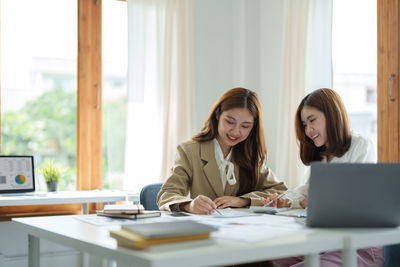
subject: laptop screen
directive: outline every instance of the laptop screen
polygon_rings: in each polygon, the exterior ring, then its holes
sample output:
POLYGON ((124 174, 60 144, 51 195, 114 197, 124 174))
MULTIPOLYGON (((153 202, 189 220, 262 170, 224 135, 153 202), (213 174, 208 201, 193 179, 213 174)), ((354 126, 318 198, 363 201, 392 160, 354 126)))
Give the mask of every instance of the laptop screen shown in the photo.
POLYGON ((35 190, 34 165, 33 156, 0 156, 0 194, 9 193, 16 193, 31 192, 35 190))
POLYGON ((400 163, 380 163, 376 164, 366 163, 312 163, 308 198, 307 219, 307 226, 316 227, 397 227, 400 223, 400 196, 399 192, 400 184, 400 163))

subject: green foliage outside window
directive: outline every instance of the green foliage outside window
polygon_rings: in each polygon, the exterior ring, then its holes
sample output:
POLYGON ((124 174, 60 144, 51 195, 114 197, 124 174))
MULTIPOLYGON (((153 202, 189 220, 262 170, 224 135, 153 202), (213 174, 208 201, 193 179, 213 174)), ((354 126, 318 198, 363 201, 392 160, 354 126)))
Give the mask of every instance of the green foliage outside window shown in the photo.
MULTIPOLYGON (((56 89, 48 91, 33 99, 26 102, 20 110, 2 112, 1 125, 1 131, 2 155, 34 155, 35 159, 35 165, 39 167, 45 158, 49 158, 53 159, 55 163, 59 163, 67 167, 65 178, 59 184, 59 190, 72 190, 76 188, 76 159, 77 137, 77 95, 76 91, 67 91, 57 87, 56 89)), ((125 124, 125 116, 126 100, 122 99, 117 102, 103 104, 103 114, 107 114, 108 118, 103 122, 103 129, 109 129, 103 132, 103 137, 113 141, 113 145, 109 146, 103 140, 103 178, 111 168, 113 172, 123 172, 124 166, 125 124), (107 158, 112 159, 114 163, 110 167, 107 158), (107 153, 113 153, 107 157, 107 153)), ((104 188, 119 188, 121 184, 106 180, 104 184, 104 188)))
POLYGON ((35 159, 35 165, 39 166, 44 158, 50 158, 57 162, 61 163, 68 166, 68 176, 60 184, 60 189, 62 190, 75 188, 76 172, 72 172, 76 167, 76 112, 77 102, 76 92, 70 91, 65 91, 60 88, 53 89, 55 90, 48 91, 35 98, 24 103, 24 107, 17 111, 2 112, 1 130, 2 140, 2 153, 6 155, 34 155, 35 159))

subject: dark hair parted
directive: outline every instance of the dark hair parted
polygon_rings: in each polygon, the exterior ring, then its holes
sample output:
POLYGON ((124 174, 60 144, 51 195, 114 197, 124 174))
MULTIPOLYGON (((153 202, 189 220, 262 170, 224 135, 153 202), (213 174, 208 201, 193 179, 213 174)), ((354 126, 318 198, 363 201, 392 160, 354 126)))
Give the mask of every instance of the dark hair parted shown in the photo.
POLYGON ((253 127, 248 137, 243 141, 233 147, 233 151, 232 153, 234 162, 239 166, 240 184, 238 195, 242 195, 254 191, 255 187, 259 178, 259 174, 261 166, 266 157, 266 146, 262 112, 261 106, 258 95, 254 92, 248 89, 242 88, 233 88, 222 95, 211 109, 200 133, 194 136, 192 139, 199 142, 210 141, 218 136, 218 119, 223 112, 235 108, 247 108, 254 119, 253 127))
POLYGON ((351 135, 348 116, 344 105, 339 95, 334 90, 325 88, 316 90, 304 97, 297 110, 295 120, 295 127, 297 139, 300 147, 300 158, 305 165, 309 165, 313 161, 321 161, 323 156, 329 156, 342 157, 348 150, 351 143, 351 135), (301 115, 302 109, 306 106, 315 108, 324 113, 326 124, 327 142, 329 146, 316 147, 311 139, 306 136, 305 131, 305 127, 302 122, 301 115))

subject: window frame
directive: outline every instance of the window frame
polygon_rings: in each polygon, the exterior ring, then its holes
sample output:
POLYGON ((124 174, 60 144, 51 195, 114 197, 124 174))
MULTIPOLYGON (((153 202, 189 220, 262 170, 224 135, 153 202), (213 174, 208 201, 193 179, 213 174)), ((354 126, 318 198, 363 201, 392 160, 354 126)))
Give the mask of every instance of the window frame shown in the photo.
POLYGON ((102 0, 78 0, 78 85, 77 136, 77 190, 90 190, 102 188, 102 105, 101 101, 102 77, 102 0))
POLYGON ((378 61, 378 101, 377 105, 378 117, 378 162, 400 162, 400 105, 399 62, 399 37, 400 23, 399 10, 400 6, 398 0, 377 0, 378 46, 377 45, 378 61), (394 97, 394 102, 389 99, 394 97), (390 78, 393 73, 394 77, 390 78), (389 83, 392 88, 389 88, 389 83))

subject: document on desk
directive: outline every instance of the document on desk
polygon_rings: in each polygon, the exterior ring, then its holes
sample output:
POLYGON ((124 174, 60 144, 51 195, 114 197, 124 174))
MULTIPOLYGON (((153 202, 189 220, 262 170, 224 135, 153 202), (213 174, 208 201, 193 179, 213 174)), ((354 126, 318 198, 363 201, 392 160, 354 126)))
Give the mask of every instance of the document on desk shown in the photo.
POLYGON ((267 215, 268 214, 254 213, 243 210, 238 210, 230 208, 219 210, 219 213, 214 213, 210 215, 201 215, 193 214, 189 216, 179 217, 174 217, 175 220, 183 219, 188 220, 194 220, 198 222, 212 226, 217 227, 218 231, 212 233, 213 237, 218 238, 243 242, 254 242, 284 236, 305 228, 305 226, 296 222, 295 218, 283 216, 267 215))
POLYGON ((128 224, 139 223, 137 224, 143 223, 160 222, 169 221, 168 218, 162 217, 156 217, 146 218, 138 220, 127 219, 117 218, 103 217, 95 215, 79 215, 75 217, 76 219, 93 225, 100 226, 119 225, 128 224))
POLYGON ((227 209, 222 214, 228 215, 224 217, 212 215, 193 215, 182 217, 173 217, 163 213, 161 217, 152 218, 148 218, 141 220, 135 220, 113 219, 105 217, 101 218, 95 215, 84 215, 75 217, 78 219, 97 226, 117 225, 143 223, 162 222, 182 220, 194 220, 200 223, 212 226, 217 227, 218 231, 211 233, 212 237, 243 242, 255 242, 287 235, 302 229, 302 230, 307 229, 305 226, 296 222, 295 218, 291 217, 262 214, 254 214, 246 212, 237 211, 233 209, 227 209))
POLYGON ((209 215, 215 218, 233 218, 242 217, 257 216, 258 214, 251 213, 242 211, 240 211, 230 208, 226 208, 224 209, 219 209, 218 212, 214 212, 213 214, 209 215))
POLYGON ((254 242, 266 240, 291 234, 299 230, 298 229, 292 228, 288 228, 277 226, 271 227, 260 225, 237 225, 232 227, 226 228, 220 228, 219 231, 212 233, 212 237, 217 238, 237 241, 244 242, 254 242))
MULTIPOLYGON (((231 218, 218 221, 219 232, 211 233, 213 237, 244 242, 253 242, 260 241, 287 235, 293 233, 302 229, 306 229, 305 226, 296 222, 295 218, 289 217, 270 215, 259 215, 261 216, 249 217, 231 218), (221 225, 221 221, 226 223, 221 225)), ((203 223, 212 223, 209 221, 203 221, 203 223)))
POLYGON ((173 217, 174 220, 189 220, 202 221, 200 222, 207 221, 211 221, 215 222, 226 223, 228 219, 246 218, 253 217, 257 217, 261 215, 262 214, 257 214, 230 208, 226 208, 224 209, 220 209, 209 215, 197 214, 184 213, 184 216, 178 216, 183 212, 177 213, 176 214, 178 215, 169 214, 169 216, 173 217))

